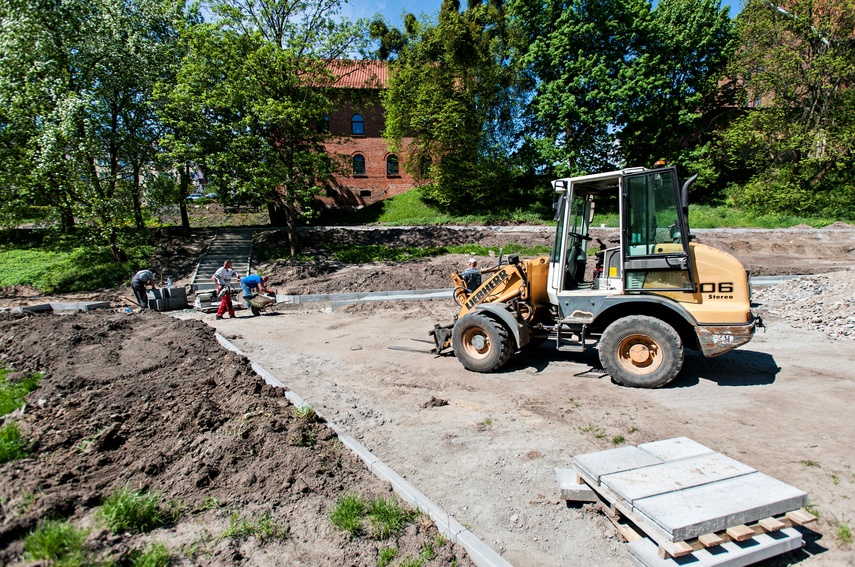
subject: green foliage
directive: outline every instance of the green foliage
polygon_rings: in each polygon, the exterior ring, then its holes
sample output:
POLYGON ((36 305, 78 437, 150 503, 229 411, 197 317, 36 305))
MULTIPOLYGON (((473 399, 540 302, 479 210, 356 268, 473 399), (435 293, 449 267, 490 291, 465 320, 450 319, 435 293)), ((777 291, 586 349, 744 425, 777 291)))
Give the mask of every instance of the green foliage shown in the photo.
POLYGON ((381 22, 375 22, 371 31, 381 42, 381 56, 396 50, 397 58, 391 63, 388 89, 382 94, 386 115, 385 136, 396 151, 405 151, 408 157, 404 165, 407 171, 423 184, 423 194, 441 210, 447 211, 464 204, 482 209, 490 209, 517 201, 511 190, 518 172, 513 166, 512 157, 520 98, 514 92, 515 76, 507 61, 509 55, 508 38, 504 9, 501 2, 472 2, 461 12, 457 1, 446 0, 442 3, 437 24, 408 18, 406 33, 390 30, 381 22))
POLYGON ((388 538, 401 532, 405 526, 415 518, 415 512, 404 509, 397 499, 391 498, 376 497, 366 501, 360 496, 349 493, 339 497, 336 504, 331 513, 331 521, 337 528, 348 533, 352 537, 360 535, 365 531, 364 524, 366 520, 370 528, 369 534, 372 538, 380 540, 388 538))
POLYGON ((318 127, 318 120, 333 111, 340 90, 320 88, 334 82, 328 61, 344 58, 360 48, 360 27, 336 17, 340 7, 339 0, 224 0, 212 3, 216 23, 188 27, 182 38, 187 49, 174 84, 162 84, 159 92, 165 102, 164 121, 172 130, 164 141, 172 160, 203 165, 210 186, 228 201, 267 205, 274 225, 289 226, 292 254, 297 252, 293 229, 301 218, 313 212, 309 204, 341 166, 325 152, 323 142, 327 134, 318 127), (296 18, 294 14, 314 14, 310 17, 296 18))
POLYGON ((26 448, 26 441, 22 436, 18 427, 15 423, 10 421, 0 428, 0 464, 16 460, 21 459, 27 456, 26 448))
POLYGON ((29 285, 45 293, 57 293, 75 291, 85 291, 99 288, 114 287, 126 279, 141 265, 146 265, 153 248, 149 246, 138 246, 127 249, 128 261, 116 264, 109 249, 99 249, 83 245, 68 249, 18 248, 8 245, 0 248, 0 285, 8 286, 17 285, 29 285))
POLYGON ((352 537, 360 535, 363 529, 362 525, 362 521, 366 506, 365 502, 359 495, 348 493, 339 497, 331 513, 330 518, 334 526, 347 533, 352 537))
POLYGON ((152 543, 142 552, 136 550, 131 555, 131 559, 130 563, 132 567, 167 567, 171 565, 172 559, 171 553, 165 545, 158 543, 152 543))
POLYGON ((391 564, 391 563, 397 555, 398 551, 397 547, 384 547, 379 550, 377 563, 377 567, 386 567, 391 564))
POLYGON ((841 522, 838 525, 836 536, 841 543, 845 545, 850 545, 853 540, 852 530, 849 525, 841 522))
POLYGON ((32 532, 27 535, 24 541, 24 557, 29 561, 44 560, 58 567, 81 567, 88 564, 85 543, 88 532, 75 527, 69 521, 54 520, 42 521, 32 532))
POLYGON ((855 91, 844 86, 855 82, 855 44, 850 40, 855 14, 855 7, 847 0, 796 0, 787 4, 785 12, 762 0, 749 1, 737 19, 737 29, 742 47, 738 50, 729 73, 734 80, 736 100, 745 108, 730 123, 722 135, 721 145, 727 156, 727 164, 740 186, 733 187, 729 194, 738 206, 764 212, 852 217, 855 197, 855 157, 851 150, 855 142, 855 91))
POLYGON ((257 517, 243 518, 239 513, 235 512, 230 516, 230 527, 222 534, 222 538, 243 539, 254 536, 263 544, 271 540, 277 540, 281 541, 287 539, 287 530, 278 526, 270 514, 266 512, 257 517))
POLYGON ((144 533, 175 520, 175 513, 162 510, 160 506, 162 495, 143 491, 133 491, 125 487, 120 487, 107 497, 97 512, 97 516, 108 529, 114 533, 128 532, 135 533, 144 533))
POLYGON ((41 379, 42 375, 38 373, 30 373, 21 379, 10 384, 6 375, 12 372, 10 370, 0 369, 0 416, 10 413, 23 405, 25 396, 37 388, 41 379))
MULTIPOLYGON (((397 226, 466 225, 486 225, 502 223, 552 224, 554 215, 552 209, 538 202, 533 203, 531 197, 524 198, 523 202, 531 203, 525 206, 485 209, 467 206, 455 210, 441 211, 439 207, 426 201, 425 196, 425 188, 416 188, 402 194, 373 204, 347 214, 340 214, 325 220, 325 224, 352 225, 368 224, 372 223, 397 226), (454 214, 459 210, 460 214, 454 214)), ((523 194, 523 189, 517 188, 516 193, 523 194)))
POLYGON ((703 114, 713 109, 717 83, 732 48, 730 19, 718 0, 660 0, 653 10, 650 0, 511 0, 508 4, 511 21, 517 31, 513 64, 528 78, 533 97, 528 107, 528 142, 539 164, 554 176, 611 170, 621 166, 652 165, 657 158, 678 159, 709 138, 710 121, 703 114))
POLYGON ((126 226, 143 227, 141 207, 146 173, 156 172, 154 155, 160 132, 151 102, 152 84, 168 75, 178 29, 184 19, 184 3, 159 0, 136 0, 129 2, 70 0, 58 3, 44 2, 19 3, 13 18, 4 13, 0 68, 0 107, 5 108, 1 118, 0 145, 8 150, 0 153, 0 208, 11 211, 10 218, 19 219, 27 207, 49 205, 50 218, 68 232, 78 223, 92 227, 100 245, 106 246, 117 263, 126 259, 117 233, 126 226))
POLYGON ((373 538, 381 540, 386 539, 401 532, 408 522, 412 521, 415 517, 415 513, 404 509, 397 499, 378 497, 369 501, 367 505, 367 516, 371 530, 371 534, 373 538))

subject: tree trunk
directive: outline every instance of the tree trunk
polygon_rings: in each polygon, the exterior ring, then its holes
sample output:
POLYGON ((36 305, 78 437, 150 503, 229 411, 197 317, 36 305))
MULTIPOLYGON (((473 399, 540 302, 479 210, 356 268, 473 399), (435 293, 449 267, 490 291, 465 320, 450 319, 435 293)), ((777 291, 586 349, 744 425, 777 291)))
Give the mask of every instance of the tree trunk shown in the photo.
POLYGON ((296 255, 299 249, 296 231, 296 215, 293 209, 285 203, 277 201, 267 203, 271 226, 285 227, 288 236, 290 252, 292 256, 296 255))
POLYGON ((143 229, 145 225, 143 219, 141 209, 141 197, 140 199, 141 192, 139 167, 134 164, 133 171, 132 201, 136 228, 143 229))
POLYGON ((182 229, 190 231, 190 226, 189 217, 186 202, 186 196, 190 193, 188 192, 189 180, 189 174, 188 167, 186 164, 179 168, 180 198, 179 205, 181 217, 182 229))
POLYGON ((121 250, 118 244, 118 236, 116 230, 111 230, 109 236, 108 240, 111 253, 113 259, 116 264, 121 264, 127 261, 127 256, 125 252, 121 250))

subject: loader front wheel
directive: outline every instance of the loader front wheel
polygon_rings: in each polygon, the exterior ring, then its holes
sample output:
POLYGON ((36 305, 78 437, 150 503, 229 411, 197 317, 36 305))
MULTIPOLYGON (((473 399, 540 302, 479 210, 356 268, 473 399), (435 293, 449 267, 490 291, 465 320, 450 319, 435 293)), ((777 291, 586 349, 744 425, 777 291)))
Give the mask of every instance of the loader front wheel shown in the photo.
POLYGON ((682 342, 678 334, 670 325, 659 319, 647 316, 629 316, 617 320, 607 327, 603 333, 598 346, 600 360, 604 368, 615 381, 626 386, 644 388, 657 388, 663 386, 673 380, 682 368, 684 354, 682 342))
POLYGON ((513 352, 513 342, 508 332, 500 323, 489 317, 475 313, 465 316, 457 321, 453 328, 452 339, 452 346, 455 354, 465 368, 477 372, 486 373, 496 370, 505 364, 513 352))

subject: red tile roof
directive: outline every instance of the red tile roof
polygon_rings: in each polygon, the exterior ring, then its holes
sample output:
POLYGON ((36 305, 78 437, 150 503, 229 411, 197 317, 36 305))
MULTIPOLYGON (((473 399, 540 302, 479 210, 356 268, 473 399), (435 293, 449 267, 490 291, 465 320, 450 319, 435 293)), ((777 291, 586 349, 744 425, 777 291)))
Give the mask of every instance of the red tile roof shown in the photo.
POLYGON ((381 89, 387 87, 387 62, 379 60, 333 60, 328 63, 328 69, 335 75, 336 79, 332 86, 336 88, 369 89, 381 89))

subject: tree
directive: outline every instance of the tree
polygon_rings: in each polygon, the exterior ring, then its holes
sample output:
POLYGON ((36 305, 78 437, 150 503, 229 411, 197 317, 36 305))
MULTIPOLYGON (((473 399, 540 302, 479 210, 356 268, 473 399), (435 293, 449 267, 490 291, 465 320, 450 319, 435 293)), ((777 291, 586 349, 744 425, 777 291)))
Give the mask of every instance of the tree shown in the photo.
POLYGON ((151 90, 171 42, 177 39, 176 26, 183 17, 183 3, 170 0, 130 0, 122 2, 67 0, 60 2, 41 0, 18 0, 4 3, 2 53, 0 60, 0 106, 7 108, 3 126, 4 164, 10 174, 1 181, 16 201, 25 200, 31 204, 49 204, 66 231, 72 229, 78 221, 97 229, 101 242, 107 244, 117 263, 126 259, 119 240, 122 227, 135 220, 140 225, 139 204, 140 178, 152 162, 151 144, 156 138, 154 120, 148 107, 151 90))
POLYGON ((520 71, 527 79, 532 96, 528 117, 531 143, 540 150, 541 163, 556 175, 597 172, 627 165, 650 165, 658 158, 678 161, 710 126, 703 119, 705 112, 716 106, 717 80, 726 64, 730 40, 730 23, 718 0, 661 0, 653 10, 648 0, 512 0, 509 6, 513 27, 519 31, 517 46, 520 71))
POLYGON ((502 197, 508 197, 513 175, 510 162, 516 134, 515 110, 519 99, 514 92, 514 75, 509 65, 504 11, 500 2, 483 3, 473 0, 462 13, 456 0, 444 0, 437 25, 418 21, 411 16, 406 17, 406 34, 385 28, 385 24, 375 22, 371 30, 381 42, 380 55, 398 55, 390 64, 389 86, 382 96, 387 118, 385 136, 395 151, 409 156, 404 167, 418 180, 430 183, 423 188, 425 196, 446 209, 466 205, 489 209, 501 203, 502 197))
POLYGON ((855 191, 854 156, 855 138, 855 8, 849 0, 792 0, 781 6, 758 0, 751 0, 736 20, 741 45, 730 73, 739 87, 744 109, 725 132, 723 141, 733 168, 747 170, 749 179, 742 188, 731 193, 738 204, 773 212, 820 213, 832 215, 851 214, 855 191))
POLYGON ((164 117, 172 131, 164 142, 177 159, 198 164, 221 197, 267 204, 272 225, 287 226, 292 254, 297 252, 296 225, 309 211, 307 206, 336 172, 336 161, 326 154, 322 143, 326 134, 317 122, 333 108, 331 61, 346 57, 360 47, 363 36, 358 25, 334 20, 341 0, 225 0, 211 6, 219 18, 216 23, 193 26, 184 36, 187 48, 175 85, 170 91, 164 117))
POLYGON ((733 26, 726 8, 722 8, 719 0, 660 0, 652 12, 651 31, 635 70, 641 70, 638 76, 624 76, 623 80, 632 83, 635 89, 617 119, 622 126, 618 136, 624 162, 628 165, 649 165, 658 158, 671 163, 678 163, 700 176, 694 189, 708 187, 716 181, 718 173, 712 162, 712 142, 716 128, 715 120, 729 101, 723 98, 719 85, 733 51, 733 26))

